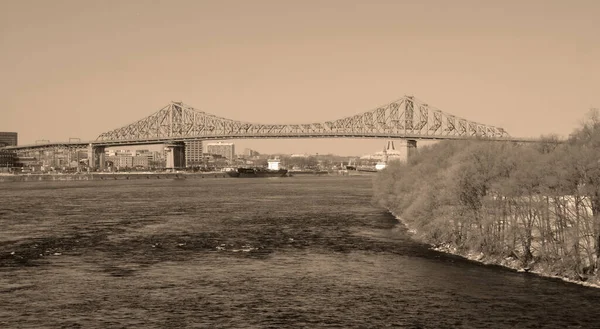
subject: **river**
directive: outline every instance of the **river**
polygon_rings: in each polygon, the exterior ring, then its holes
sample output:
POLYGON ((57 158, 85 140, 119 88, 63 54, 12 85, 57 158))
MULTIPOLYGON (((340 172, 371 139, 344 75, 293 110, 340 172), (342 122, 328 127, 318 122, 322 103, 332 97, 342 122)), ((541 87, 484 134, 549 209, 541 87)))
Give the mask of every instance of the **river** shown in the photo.
POLYGON ((409 233, 395 218, 372 202, 370 177, 301 177, 254 179, 221 179, 4 183, 0 187, 0 328, 431 328, 600 328, 600 290, 493 266, 486 266, 454 256, 439 253, 411 240, 409 233))

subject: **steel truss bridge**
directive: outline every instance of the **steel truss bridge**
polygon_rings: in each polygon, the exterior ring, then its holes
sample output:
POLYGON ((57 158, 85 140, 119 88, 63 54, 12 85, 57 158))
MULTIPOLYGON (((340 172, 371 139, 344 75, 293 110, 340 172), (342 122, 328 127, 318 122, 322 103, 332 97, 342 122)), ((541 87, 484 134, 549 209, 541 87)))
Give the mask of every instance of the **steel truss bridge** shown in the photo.
POLYGON ((173 102, 152 115, 126 126, 101 134, 94 143, 104 145, 149 143, 192 140, 250 138, 321 138, 344 137, 376 138, 429 139, 466 139, 477 138, 510 140, 511 138, 504 129, 474 122, 446 113, 410 96, 405 97, 373 110, 340 119, 316 123, 300 124, 262 124, 238 121, 221 117, 195 109, 182 103, 173 102))
POLYGON ((411 96, 405 96, 397 100, 375 109, 340 119, 316 123, 298 124, 263 124, 238 121, 217 116, 191 107, 180 102, 172 102, 153 114, 136 122, 99 135, 95 141, 60 142, 4 147, 7 149, 26 153, 47 150, 88 148, 89 159, 102 164, 102 160, 94 159, 103 156, 105 147, 124 145, 163 144, 180 147, 185 142, 197 140, 268 138, 376 138, 412 140, 416 146, 416 140, 462 140, 467 139, 500 140, 520 142, 532 142, 537 140, 512 137, 502 128, 470 121, 442 111, 411 96))
POLYGON ((511 137, 504 129, 471 121, 449 114, 409 96, 404 96, 398 100, 372 110, 340 119, 318 123, 298 124, 263 124, 238 121, 217 116, 194 108, 179 102, 172 102, 155 113, 136 122, 114 130, 100 134, 95 141, 60 142, 6 147, 15 150, 48 148, 59 147, 82 147, 91 144, 98 146, 107 146, 155 144, 196 140, 250 138, 379 138, 423 140, 478 139, 517 141, 531 141, 528 139, 511 137))

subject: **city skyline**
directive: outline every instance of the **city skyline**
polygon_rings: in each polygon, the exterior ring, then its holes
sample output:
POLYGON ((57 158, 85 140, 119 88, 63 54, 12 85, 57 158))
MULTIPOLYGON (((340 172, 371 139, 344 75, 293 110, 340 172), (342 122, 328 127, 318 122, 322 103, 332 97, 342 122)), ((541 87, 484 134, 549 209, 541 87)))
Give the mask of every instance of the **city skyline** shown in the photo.
MULTIPOLYGON (((504 128, 513 136, 530 137, 555 133, 565 137, 574 130, 590 108, 600 106, 596 87, 600 85, 600 69, 594 59, 600 57, 600 45, 595 18, 600 11, 600 5, 592 1, 565 3, 558 1, 509 1, 494 5, 470 1, 443 2, 437 1, 399 3, 383 1, 368 4, 356 1, 307 2, 300 4, 260 1, 250 4, 232 1, 221 3, 178 1, 173 3, 127 2, 82 3, 71 1, 60 1, 51 3, 10 3, 1 14, 0 34, 5 41, 4 59, 0 66, 5 75, 0 92, 0 104, 4 110, 0 130, 19 132, 19 144, 30 144, 42 139, 57 141, 75 137, 91 141, 101 133, 129 124, 150 115, 171 101, 181 101, 201 110, 230 119, 260 123, 310 123, 342 118, 367 111, 406 95, 412 95, 448 113, 471 120, 504 128), (174 21, 160 18, 179 17, 174 21)), ((234 140, 240 148, 250 147, 266 152, 363 154, 381 148, 382 140, 323 140, 234 140)))
MULTIPOLYGON (((358 157, 366 155, 370 155, 381 151, 385 148, 389 141, 394 139, 370 139, 370 140, 358 138, 342 138, 338 139, 334 139, 334 146, 336 141, 341 144, 365 142, 359 149, 365 149, 368 151, 357 153, 348 153, 338 152, 334 149, 330 152, 316 152, 307 145, 306 151, 294 152, 285 148, 285 143, 282 143, 281 147, 275 147, 278 151, 272 152, 268 152, 261 149, 252 147, 252 145, 246 146, 243 139, 215 140, 205 140, 203 144, 203 154, 210 154, 207 145, 213 143, 233 143, 235 146, 235 155, 244 155, 247 150, 253 151, 263 155, 290 155, 299 154, 312 156, 317 155, 327 155, 327 154, 352 157, 358 157), (369 149, 369 148, 374 141, 376 145, 369 149)), ((137 150, 160 151, 164 149, 163 145, 158 144, 154 145, 111 146, 106 148, 106 152, 123 150, 128 151, 137 150)), ((422 140, 417 143, 422 146, 429 145, 437 142, 422 140)), ((286 141, 290 142, 294 139, 285 139, 280 141, 286 141)), ((252 142, 254 140, 250 139, 246 141, 252 142)), ((327 140, 325 139, 317 139, 320 140, 327 140)))

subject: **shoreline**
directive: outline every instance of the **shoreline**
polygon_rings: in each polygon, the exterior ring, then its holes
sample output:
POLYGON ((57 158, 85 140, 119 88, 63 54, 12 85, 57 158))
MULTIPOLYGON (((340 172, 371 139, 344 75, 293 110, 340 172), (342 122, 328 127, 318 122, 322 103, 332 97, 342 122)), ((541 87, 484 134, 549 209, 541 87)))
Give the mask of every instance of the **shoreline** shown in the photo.
MULTIPOLYGON (((102 180, 123 180, 156 179, 192 179, 215 178, 236 178, 229 176, 226 172, 218 171, 212 171, 210 172, 97 172, 69 173, 65 174, 51 173, 12 174, 4 174, 0 173, 0 183, 23 182, 52 181, 79 181, 102 180)), ((313 172, 293 172, 284 177, 335 177, 339 176, 352 177, 359 177, 372 176, 372 173, 364 174, 359 173, 321 172, 317 173, 313 172)))
MULTIPOLYGON (((590 277, 591 281, 586 281, 576 280, 565 276, 555 275, 546 272, 542 270, 532 269, 526 269, 518 265, 516 260, 502 259, 494 258, 481 252, 478 253, 470 251, 466 252, 460 252, 454 247, 448 244, 437 246, 431 244, 427 241, 420 241, 427 244, 431 250, 434 250, 443 253, 456 256, 485 265, 501 266, 501 267, 520 273, 526 273, 548 278, 559 279, 563 281, 587 287, 600 289, 600 280, 596 277, 590 277)), ((401 224, 405 226, 411 235, 415 235, 417 231, 409 227, 400 217, 390 210, 387 211, 401 224)))
POLYGON ((190 173, 174 173, 164 172, 160 173, 152 172, 142 172, 112 173, 104 173, 99 172, 95 173, 65 174, 38 174, 0 175, 0 183, 21 182, 54 181, 79 181, 102 180, 125 180, 158 179, 191 179, 214 178, 232 178, 224 172, 212 172, 190 173))

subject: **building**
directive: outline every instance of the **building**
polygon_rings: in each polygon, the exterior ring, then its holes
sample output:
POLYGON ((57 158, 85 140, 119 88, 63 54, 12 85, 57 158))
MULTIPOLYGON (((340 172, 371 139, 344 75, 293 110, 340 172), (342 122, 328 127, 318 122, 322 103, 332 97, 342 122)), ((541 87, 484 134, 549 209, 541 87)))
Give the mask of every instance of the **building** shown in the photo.
POLYGON ((110 156, 106 157, 106 162, 112 163, 112 167, 116 169, 124 169, 137 168, 141 167, 144 168, 148 168, 150 161, 148 157, 144 156, 126 156, 110 156))
POLYGON ((247 158, 252 158, 260 155, 260 153, 256 151, 249 148, 245 148, 243 154, 244 157, 247 158))
POLYGON ((150 162, 149 167, 154 169, 159 168, 164 168, 166 165, 166 160, 164 156, 164 151, 153 151, 152 154, 152 158, 150 162))
POLYGON ((280 169, 280 165, 281 161, 278 159, 268 159, 268 169, 274 170, 278 170, 280 169))
POLYGON ((118 156, 110 156, 106 157, 106 162, 111 162, 113 167, 116 168, 120 169, 127 168, 133 168, 133 156, 120 155, 118 156))
POLYGON ((155 166, 156 157, 159 152, 152 152, 149 150, 144 149, 140 150, 105 150, 105 160, 113 165, 108 165, 114 169, 137 168, 148 168, 152 165, 155 166))
POLYGON ((204 163, 203 167, 206 168, 211 168, 216 169, 225 167, 229 167, 230 163, 230 161, 221 155, 219 154, 213 154, 205 153, 203 156, 204 163))
POLYGON ((359 159, 366 160, 376 160, 385 163, 396 160, 399 161, 406 162, 408 158, 408 154, 413 146, 409 141, 396 141, 396 143, 400 145, 397 147, 394 143, 394 141, 388 141, 386 147, 384 147, 383 151, 377 152, 373 154, 364 155, 359 159))
POLYGON ((235 147, 234 143, 217 142, 215 143, 210 143, 206 144, 207 150, 206 152, 210 154, 220 155, 227 159, 228 160, 233 160, 235 155, 235 147))
POLYGON ((7 146, 17 146, 18 142, 18 134, 15 132, 0 132, 0 147, 7 146))
POLYGON ((15 166, 16 156, 14 152, 6 150, 0 150, 0 171, 6 171, 14 166, 15 166))
POLYGON ((88 151, 86 150, 79 150, 75 151, 71 159, 71 163, 72 163, 71 167, 76 167, 80 165, 80 164, 84 164, 87 163, 88 159, 88 151))
POLYGON ((149 150, 145 149, 141 149, 143 150, 136 150, 134 154, 135 154, 135 157, 144 158, 146 158, 148 163, 152 162, 154 159, 154 153, 149 150))
POLYGON ((15 161, 15 166, 18 167, 39 167, 43 165, 42 161, 41 161, 35 157, 31 156, 17 156, 14 161, 15 161))
POLYGON ((136 151, 132 150, 122 149, 123 150, 106 149, 105 152, 105 156, 109 157, 118 156, 132 156, 136 155, 136 151))
POLYGON ((203 164, 203 144, 201 140, 194 141, 189 141, 185 142, 185 161, 186 167, 190 167, 197 166, 203 164))
POLYGON ((396 140, 396 142, 399 146, 395 145, 393 141, 388 141, 386 147, 383 148, 383 151, 374 153, 374 154, 365 155, 360 158, 361 160, 376 161, 377 162, 373 169, 380 170, 384 169, 390 161, 394 161, 407 162, 408 159, 415 150, 416 148, 416 141, 412 140, 396 140))
POLYGON ((152 159, 146 156, 134 156, 132 160, 133 164, 133 167, 137 167, 148 168, 151 160, 152 159))

